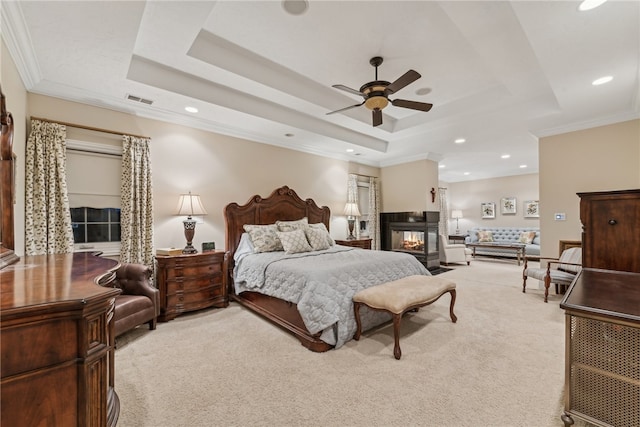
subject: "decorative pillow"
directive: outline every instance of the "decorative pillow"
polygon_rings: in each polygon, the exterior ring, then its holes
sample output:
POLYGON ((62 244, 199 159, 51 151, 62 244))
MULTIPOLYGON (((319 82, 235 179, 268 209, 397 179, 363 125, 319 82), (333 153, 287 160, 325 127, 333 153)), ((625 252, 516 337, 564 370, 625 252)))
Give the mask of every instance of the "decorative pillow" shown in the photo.
POLYGON ((276 225, 279 231, 283 232, 306 228, 308 224, 308 220, 307 217, 301 218, 303 219, 292 221, 276 221, 276 225))
POLYGON ((245 224, 243 227, 250 237, 256 253, 265 252, 282 251, 283 247, 277 235, 278 230, 276 224, 264 225, 251 225, 245 224))
POLYGON ((327 238, 328 234, 326 231, 319 228, 314 228, 308 227, 304 230, 308 241, 314 251, 328 249, 330 246, 329 241, 327 238))
POLYGON ((522 243, 527 244, 531 244, 536 235, 536 231, 531 231, 529 232, 522 232, 520 233, 519 242, 522 243))
POLYGON ((478 242, 492 242, 494 241, 492 232, 490 231, 479 231, 477 232, 478 236, 478 242))
POLYGON ((314 229, 322 230, 325 234, 328 242, 330 246, 334 246, 335 245, 335 241, 334 240, 330 235, 324 223, 315 223, 311 224, 308 224, 308 227, 314 229))
POLYGON ((277 235, 283 246, 286 253, 289 254, 312 251, 312 247, 308 243, 305 233, 302 229, 292 230, 294 231, 281 232, 277 232, 277 235))

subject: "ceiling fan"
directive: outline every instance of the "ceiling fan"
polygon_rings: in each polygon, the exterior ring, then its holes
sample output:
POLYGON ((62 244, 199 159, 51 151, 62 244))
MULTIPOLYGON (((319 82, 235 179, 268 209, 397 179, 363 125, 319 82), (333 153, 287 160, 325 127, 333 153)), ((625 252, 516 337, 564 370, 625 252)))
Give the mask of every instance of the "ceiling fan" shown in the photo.
POLYGON ((420 78, 422 76, 417 72, 411 69, 392 83, 385 81, 378 80, 378 68, 383 62, 383 57, 374 57, 369 60, 371 65, 375 67, 375 80, 362 85, 359 91, 340 84, 332 85, 332 87, 363 97, 364 101, 362 103, 350 106, 327 113, 332 114, 340 112, 363 105, 372 111, 373 123, 374 127, 382 124, 382 110, 390 103, 395 106, 428 112, 432 108, 433 104, 400 99, 389 100, 388 96, 395 93, 406 86, 420 78))

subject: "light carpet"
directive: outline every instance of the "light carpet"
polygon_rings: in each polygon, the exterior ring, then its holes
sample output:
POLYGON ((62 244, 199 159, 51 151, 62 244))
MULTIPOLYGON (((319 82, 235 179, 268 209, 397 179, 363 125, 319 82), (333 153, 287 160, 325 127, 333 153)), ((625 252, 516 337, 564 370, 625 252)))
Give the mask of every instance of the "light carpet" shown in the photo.
POLYGON ((212 309, 183 315, 148 332, 145 325, 118 339, 115 370, 116 389, 121 401, 119 426, 173 427, 178 426, 470 426, 563 426, 560 417, 564 377, 564 315, 558 304, 562 297, 552 293, 546 305, 536 281, 530 281, 526 295, 521 292, 522 270, 514 261, 472 261, 471 266, 461 265, 439 276, 457 282, 456 325, 451 322, 448 314, 449 296, 406 316, 402 321, 400 342, 403 358, 393 359, 393 325, 388 324, 363 334, 359 342, 351 341, 341 348, 324 353, 314 353, 301 346, 297 340, 263 319, 234 303, 224 309, 212 309))

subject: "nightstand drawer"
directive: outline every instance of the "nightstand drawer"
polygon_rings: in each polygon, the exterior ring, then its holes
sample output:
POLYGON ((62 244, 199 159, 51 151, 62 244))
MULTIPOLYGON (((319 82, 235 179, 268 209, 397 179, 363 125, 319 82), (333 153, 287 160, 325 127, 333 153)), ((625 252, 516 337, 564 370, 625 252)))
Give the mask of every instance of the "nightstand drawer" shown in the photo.
POLYGON ((203 275, 192 277, 177 277, 174 279, 167 281, 167 295, 175 294, 177 292, 191 292, 198 291, 202 288, 217 285, 221 285, 223 280, 221 272, 215 274, 203 275))
POLYGON ((217 273, 221 275, 222 273, 222 264, 218 263, 201 263, 193 265, 181 263, 176 263, 175 267, 167 270, 166 279, 170 280, 178 278, 203 276, 217 273))
POLYGON ((223 295, 223 290, 222 286, 211 286, 206 288, 202 288, 196 291, 190 292, 179 292, 168 297, 168 302, 169 306, 174 306, 177 312, 189 311, 210 306, 212 301, 223 295))

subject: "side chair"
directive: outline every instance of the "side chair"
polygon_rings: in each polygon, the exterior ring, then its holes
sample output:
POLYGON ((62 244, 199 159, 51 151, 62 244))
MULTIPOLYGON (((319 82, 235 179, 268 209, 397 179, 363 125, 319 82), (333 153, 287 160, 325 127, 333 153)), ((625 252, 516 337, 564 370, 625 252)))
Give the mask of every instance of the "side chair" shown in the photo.
POLYGON ((528 277, 543 281, 545 286, 544 301, 547 304, 550 284, 554 282, 556 294, 559 292, 559 286, 566 286, 570 285, 582 267, 582 251, 581 247, 572 247, 563 251, 559 258, 539 258, 540 262, 547 261, 547 268, 528 268, 528 258, 525 258, 523 273, 523 288, 522 292, 526 293, 526 281, 528 277))

